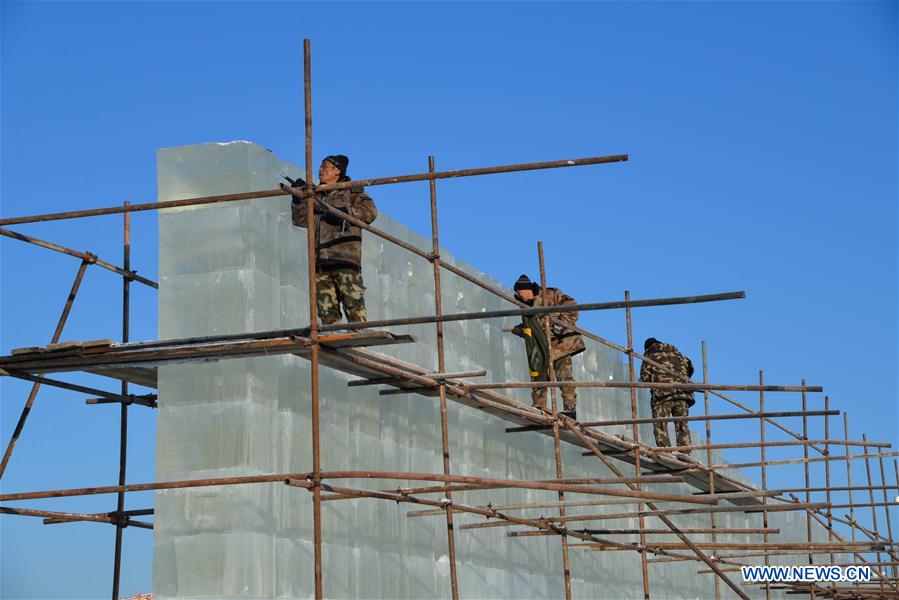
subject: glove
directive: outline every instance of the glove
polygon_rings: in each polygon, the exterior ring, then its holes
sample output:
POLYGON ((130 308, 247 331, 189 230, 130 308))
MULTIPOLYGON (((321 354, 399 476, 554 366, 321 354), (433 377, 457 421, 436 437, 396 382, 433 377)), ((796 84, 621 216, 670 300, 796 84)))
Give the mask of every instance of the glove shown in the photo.
POLYGON ((553 335, 557 336, 561 336, 564 332, 565 334, 565 329, 561 325, 553 324, 551 328, 553 335))
POLYGON ((511 333, 519 337, 524 337, 524 333, 523 330, 522 325, 519 324, 512 328, 511 333))
MULTIPOLYGON (((292 180, 288 177, 283 174, 281 175, 290 183, 292 188, 304 188, 306 184, 302 178, 295 179, 297 180, 292 180)), ((292 204, 298 206, 303 202, 298 198, 292 196, 292 204)))

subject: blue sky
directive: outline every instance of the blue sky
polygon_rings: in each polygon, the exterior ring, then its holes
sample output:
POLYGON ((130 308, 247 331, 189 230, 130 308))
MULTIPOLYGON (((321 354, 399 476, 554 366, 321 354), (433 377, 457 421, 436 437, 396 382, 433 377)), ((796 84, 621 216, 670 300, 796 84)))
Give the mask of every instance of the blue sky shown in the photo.
MULTIPOLYGON (((313 38, 315 154, 347 153, 354 178, 422 172, 433 153, 439 170, 628 152, 629 163, 440 182, 441 241, 459 257, 510 284, 522 271, 536 277, 536 240, 545 241, 549 280, 583 302, 619 299, 626 288, 639 298, 746 290, 748 299, 711 305, 646 309, 635 313, 635 337, 671 340, 698 361, 700 340, 708 340, 712 381, 753 384, 762 368, 769 383, 824 385, 834 407, 849 410, 852 436, 897 443, 897 3, 328 3, 2 3, 1 213, 4 217, 155 200, 155 149, 207 141, 252 140, 299 164, 303 158, 301 39, 313 38)), ((116 482, 118 408, 85 405, 76 393, 43 389, 1 486, 5 492, 116 482)), ((109 597, 114 529, 96 524, 44 526, 36 519, 2 517, 0 597, 109 597)), ((47 343, 78 266, 77 260, 3 238, 0 242, 0 345, 2 349, 47 343)), ((120 279, 92 266, 77 300, 63 339, 117 338, 120 333, 120 279)), ((121 262, 121 216, 23 226, 14 229, 121 262)), ((371 189, 380 209, 425 234, 429 231, 425 183, 371 189)), ((152 481, 155 432, 150 410, 131 410, 129 481, 152 481)), ((151 532, 127 530, 122 592, 150 591, 151 532)), ((133 217, 133 268, 156 278, 156 215, 142 212, 133 217)), ((156 337, 155 293, 134 285, 132 340, 156 337)), ((27 394, 27 384, 1 380, 0 431, 5 446, 27 394)), ((584 315, 586 326, 614 340, 625 342, 623 312, 584 315)), ((58 510, 103 511, 114 508, 114 497, 29 504, 58 510)), ((717 438, 748 439, 757 432, 737 421, 715 428, 717 438)), ((768 407, 798 409, 798 395, 770 395, 768 407)), ((146 507, 152 497, 129 497, 128 508, 146 507)), ((71 380, 116 387, 97 378, 72 376, 71 380)), ((754 460, 757 453, 732 454, 734 461, 754 460)), ((832 419, 832 438, 842 435, 841 423, 832 419)), ((821 407, 821 395, 810 396, 810 407, 821 407)), ((734 395, 750 405, 757 395, 734 395)))

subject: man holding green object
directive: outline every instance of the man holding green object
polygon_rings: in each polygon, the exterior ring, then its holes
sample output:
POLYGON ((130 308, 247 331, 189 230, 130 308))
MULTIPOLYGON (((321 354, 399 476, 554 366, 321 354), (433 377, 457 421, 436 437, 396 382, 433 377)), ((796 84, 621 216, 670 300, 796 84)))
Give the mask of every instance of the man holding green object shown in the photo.
MULTIPOLYGON (((549 365, 551 359, 556 381, 573 381, 572 356, 585 351, 585 345, 580 334, 569 328, 575 325, 578 317, 577 311, 552 314, 549 343, 547 343, 544 315, 528 315, 522 317, 522 323, 513 328, 512 333, 524 339, 529 368, 532 381, 549 381, 549 365)), ((531 307, 575 305, 576 301, 556 288, 547 287, 545 292, 525 275, 521 275, 514 285, 515 296, 518 300, 531 307)), ((576 387, 562 387, 563 415, 576 420, 576 387)), ((533 407, 547 411, 547 388, 532 388, 533 407)))

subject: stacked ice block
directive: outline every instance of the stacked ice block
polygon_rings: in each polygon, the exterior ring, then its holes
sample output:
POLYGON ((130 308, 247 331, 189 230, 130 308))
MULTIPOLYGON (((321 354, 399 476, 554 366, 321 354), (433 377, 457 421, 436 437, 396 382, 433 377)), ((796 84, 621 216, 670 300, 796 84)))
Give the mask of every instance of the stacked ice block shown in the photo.
MULTIPOLYGON (((298 327, 308 324, 306 233, 291 223, 287 196, 167 210, 160 213, 159 337, 172 338, 298 327)), ((310 493, 278 483, 162 491, 156 497, 154 592, 156 598, 307 598, 313 594, 312 510, 310 493)), ((163 367, 160 372, 157 460, 158 481, 311 470, 309 365, 292 355, 163 367)), ((323 503, 324 586, 327 598, 445 598, 451 596, 444 518, 406 518, 409 506, 367 499, 323 503)), ((322 367, 320 381, 322 462, 324 469, 442 472, 439 411, 436 400, 416 395, 379 396, 376 387, 347 387, 348 375, 322 367)), ((505 538, 507 527, 456 531, 456 542, 461 598, 556 598, 563 595, 560 539, 545 537, 505 538)), ((159 200, 270 189, 278 185, 280 169, 297 176, 301 171, 253 143, 235 142, 163 149, 158 152, 159 200)), ((539 479, 556 477, 551 438, 536 433, 506 434, 506 421, 450 402, 448 411, 453 473, 503 478, 539 479)), ((363 239, 365 298, 370 319, 433 314, 433 281, 430 263, 366 232, 363 239)), ((513 319, 446 323, 447 371, 487 369, 489 381, 527 381, 523 344, 501 330, 516 324, 513 319)), ((574 597, 642 597, 639 556, 634 552, 571 551, 574 597)), ((696 576, 696 563, 674 562, 652 568, 653 590, 662 598, 708 597, 715 593, 710 576, 696 576)), ((456 312, 507 308, 508 303, 444 270, 443 311, 456 312)), ((626 380, 626 365, 605 348, 589 342, 587 352, 575 358, 575 378, 582 380, 626 380)), ((579 413, 590 418, 630 418, 628 391, 583 389, 579 393, 579 413)), ((390 328, 418 336, 419 343, 378 350, 435 371, 437 367, 434 325, 390 328)), ((456 500, 475 504, 557 500, 553 492, 508 490, 457 494, 456 500)), ((611 475, 595 458, 581 456, 580 449, 562 444, 566 477, 601 477, 611 475)), ((382 213, 374 225, 427 251, 431 244, 382 213)), ((719 518, 720 527, 759 526, 760 518, 727 513, 719 518)), ((633 508, 633 504, 572 508, 568 514, 614 513, 633 508)), ((496 286, 498 282, 455 260, 450 252, 441 249, 442 258, 496 286)), ((679 518, 683 527, 708 527, 708 515, 679 518)), ((377 489, 400 482, 348 481, 344 484, 377 489)), ((780 514, 771 516, 772 527, 799 527, 780 514)), ((600 523, 611 527, 637 527, 636 519, 600 523)), ((519 512, 532 517, 557 514, 552 508, 519 512)), ((692 493, 693 489, 668 485, 654 489, 692 493)), ((512 390, 509 395, 528 402, 528 390, 512 390)), ((376 202, 389 188, 369 189, 376 202)), ((648 403, 641 393, 640 414, 647 417, 648 403)), ((651 440, 651 427, 644 427, 640 435, 651 440)), ((471 522, 471 517, 457 516, 457 523, 471 522)))

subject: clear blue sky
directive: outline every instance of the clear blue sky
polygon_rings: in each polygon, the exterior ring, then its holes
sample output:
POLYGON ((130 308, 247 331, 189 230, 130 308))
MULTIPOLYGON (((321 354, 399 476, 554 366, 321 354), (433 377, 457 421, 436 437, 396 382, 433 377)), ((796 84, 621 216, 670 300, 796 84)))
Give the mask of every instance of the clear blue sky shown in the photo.
MULTIPOLYGON (((712 381, 753 384, 763 368, 769 383, 824 385, 835 407, 849 409, 852 435, 897 443, 897 3, 508 3, 490 4, 108 3, 2 3, 2 216, 13 216, 155 200, 155 149, 207 141, 252 140, 299 164, 303 157, 301 39, 313 38, 315 154, 347 153, 354 178, 421 172, 433 153, 441 169, 622 153, 632 158, 624 164, 440 182, 441 241, 461 258, 510 283, 523 271, 536 277, 536 239, 545 241, 550 282, 583 301, 619 299, 628 288, 636 298, 747 290, 748 299, 713 305, 648 309, 635 313, 635 336, 671 340, 698 361, 700 339, 709 341, 712 381)), ((86 407, 76 393, 43 389, 2 484, 4 492, 114 483, 117 475, 117 407, 86 407)), ((108 598, 114 529, 98 524, 43 526, 38 519, 2 516, 2 598, 108 598)), ((75 259, 1 238, 2 349, 47 343, 79 263, 75 259)), ((117 338, 120 332, 120 278, 94 267, 90 268, 63 339, 117 338)), ((121 261, 121 216, 17 227, 20 231, 121 261)), ((425 183, 371 189, 381 209, 423 233, 428 233, 425 183)), ((127 594, 151 591, 152 532, 127 529, 122 591, 127 594)), ((138 407, 131 410, 129 481, 153 480, 154 415, 138 407)), ((133 216, 133 265, 140 273, 156 278, 156 214, 140 213, 133 216)), ((156 338, 155 293, 134 285, 132 340, 156 338)), ((5 379, 0 382, 3 445, 9 439, 28 387, 5 379)), ((622 312, 584 315, 585 325, 618 342, 626 340, 622 312)), ((111 511, 113 496, 28 505, 78 511, 111 511)), ((732 422, 716 438, 750 439, 747 422, 732 422)), ((796 410, 799 396, 770 394, 767 406, 796 410)), ((152 497, 129 497, 128 508, 147 507, 152 497)), ((97 378, 71 376, 69 380, 116 387, 97 378)), ((833 418, 832 438, 843 434, 833 418)))

